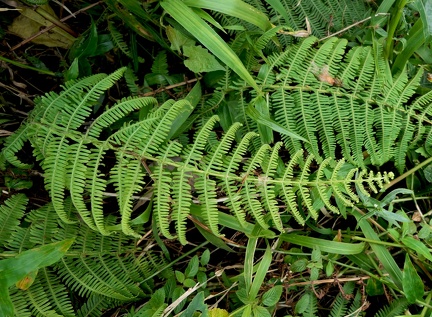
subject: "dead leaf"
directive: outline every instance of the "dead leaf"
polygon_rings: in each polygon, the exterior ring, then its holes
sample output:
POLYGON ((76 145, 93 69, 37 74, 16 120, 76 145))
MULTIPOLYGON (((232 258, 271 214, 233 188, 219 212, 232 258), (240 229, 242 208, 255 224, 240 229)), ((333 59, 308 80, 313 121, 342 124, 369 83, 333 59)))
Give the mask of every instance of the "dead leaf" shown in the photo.
MULTIPOLYGON (((20 11, 21 15, 14 19, 13 23, 8 28, 11 33, 25 39, 40 31, 41 27, 46 27, 51 25, 52 23, 43 17, 31 8, 26 7, 22 7, 20 11)), ((32 40, 33 43, 40 44, 50 47, 59 47, 67 49, 73 44, 75 38, 57 26, 51 30, 45 33, 44 33, 32 40)), ((54 17, 57 17, 50 6, 44 4, 43 9, 54 17)))

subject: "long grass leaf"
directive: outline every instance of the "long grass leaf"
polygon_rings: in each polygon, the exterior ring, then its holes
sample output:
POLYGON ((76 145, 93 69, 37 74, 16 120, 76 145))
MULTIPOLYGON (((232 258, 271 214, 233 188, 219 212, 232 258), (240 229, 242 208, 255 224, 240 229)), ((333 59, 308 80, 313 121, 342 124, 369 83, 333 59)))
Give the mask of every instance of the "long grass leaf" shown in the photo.
MULTIPOLYGON (((381 263, 384 268, 388 273, 395 284, 400 288, 402 288, 402 275, 401 270, 396 263, 390 252, 389 252, 385 246, 377 244, 369 243, 376 256, 381 263)), ((355 216, 364 235, 368 239, 380 241, 379 236, 375 232, 366 219, 362 219, 362 215, 356 210, 352 210, 353 215, 355 216)))
POLYGON ((191 9, 181 1, 173 0, 166 0, 161 2, 161 6, 179 23, 189 32, 194 35, 197 39, 199 41, 217 57, 229 67, 251 86, 258 91, 260 90, 256 83, 239 58, 220 36, 191 9))
POLYGON ((240 0, 220 0, 216 1, 212 0, 187 0, 183 2, 188 6, 211 10, 223 13, 243 20, 255 25, 264 31, 266 31, 272 28, 272 25, 269 20, 267 16, 256 8, 240 0))
POLYGON ((310 248, 319 247, 321 251, 335 254, 348 255, 357 254, 361 253, 364 249, 365 245, 364 243, 347 243, 332 241, 316 238, 300 235, 292 234, 282 234, 278 237, 283 241, 289 242, 298 245, 310 248))

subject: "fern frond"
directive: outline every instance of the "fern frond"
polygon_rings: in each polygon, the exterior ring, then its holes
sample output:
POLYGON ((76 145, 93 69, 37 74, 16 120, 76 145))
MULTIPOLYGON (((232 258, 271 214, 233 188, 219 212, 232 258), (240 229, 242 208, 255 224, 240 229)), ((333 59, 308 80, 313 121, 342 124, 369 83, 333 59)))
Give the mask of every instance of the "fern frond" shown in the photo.
POLYGON ((283 225, 280 217, 278 205, 277 200, 276 202, 275 184, 268 183, 267 181, 276 177, 276 170, 280 156, 279 157, 279 152, 282 146, 282 142, 278 142, 273 148, 269 158, 268 157, 268 162, 263 174, 259 176, 259 180, 258 187, 262 197, 263 197, 265 210, 270 214, 274 225, 279 231, 283 231, 283 225))
MULTIPOLYGON (((63 224, 56 216, 56 211, 51 203, 36 210, 30 211, 20 227, 12 235, 8 248, 17 253, 31 248, 67 238, 75 237, 75 242, 61 261, 51 266, 39 269, 34 281, 28 289, 18 289, 12 286, 10 292, 17 316, 60 316, 71 317, 86 313, 93 316, 92 309, 97 312, 121 301, 133 301, 146 295, 137 283, 150 276, 160 267, 165 264, 159 256, 136 249, 134 241, 122 234, 107 237, 103 236, 84 225, 74 224, 63 224), (77 312, 73 304, 77 296, 81 296, 84 301, 89 298, 88 302, 77 312)), ((74 213, 70 199, 65 204, 65 209, 68 215, 74 213)), ((109 226, 114 222, 112 217, 107 217, 105 223, 109 226)))
POLYGON ((227 159, 228 163, 226 163, 226 174, 222 177, 223 181, 221 185, 224 190, 227 194, 228 199, 226 203, 236 217, 240 224, 240 225, 245 226, 246 224, 246 213, 241 203, 241 196, 237 188, 235 178, 236 173, 239 169, 241 161, 245 155, 246 151, 251 139, 258 136, 256 133, 248 132, 242 139, 238 146, 234 150, 232 155, 227 159))
MULTIPOLYGON (((221 138, 213 129, 219 118, 214 116, 207 120, 201 117, 194 140, 184 147, 176 142, 168 143, 168 135, 175 118, 190 105, 188 101, 167 101, 158 108, 150 111, 145 119, 126 123, 102 141, 103 131, 132 112, 145 107, 154 107, 156 103, 154 98, 127 98, 106 109, 84 132, 70 127, 85 123, 90 110, 88 102, 110 85, 119 73, 105 77, 99 89, 93 88, 79 101, 78 106, 87 110, 61 115, 52 107, 55 114, 47 112, 43 115, 54 120, 49 124, 45 121, 28 122, 34 132, 31 138, 32 145, 39 150, 46 177, 45 181, 53 202, 53 207, 63 223, 71 224, 76 220, 76 212, 89 228, 108 236, 118 227, 107 223, 113 219, 104 208, 105 195, 108 185, 113 184, 119 207, 119 217, 122 232, 128 235, 139 236, 132 226, 131 217, 135 195, 140 194, 145 185, 155 193, 154 214, 157 225, 163 235, 173 237, 169 230, 170 222, 174 223, 175 231, 181 243, 186 243, 186 224, 193 198, 200 206, 200 216, 213 233, 218 234, 218 198, 222 195, 229 212, 235 215, 241 225, 246 225, 246 219, 248 215, 263 228, 273 226, 283 232, 283 225, 280 215, 283 211, 281 201, 285 203, 286 209, 300 224, 304 224, 307 217, 318 218, 317 205, 326 206, 332 213, 339 210, 329 202, 332 195, 349 207, 359 199, 353 190, 356 186, 362 191, 376 190, 389 180, 390 174, 362 174, 355 180, 356 169, 347 169, 344 160, 322 159, 321 154, 329 155, 336 151, 334 142, 338 141, 332 126, 324 124, 325 117, 333 115, 326 110, 332 106, 331 98, 341 99, 340 92, 321 92, 324 88, 323 83, 317 80, 311 69, 294 66, 284 74, 292 74, 292 80, 314 80, 310 87, 317 90, 312 93, 301 89, 288 95, 281 86, 282 96, 293 97, 293 104, 298 104, 299 112, 285 113, 295 119, 295 127, 304 134, 310 135, 308 150, 313 153, 303 157, 302 142, 290 143, 300 148, 290 156, 281 155, 282 143, 277 143, 273 148, 267 144, 261 145, 253 132, 244 135, 240 123, 234 123, 221 138), (317 111, 307 103, 315 100, 322 111, 322 118, 316 121, 317 111), (318 146, 320 139, 319 135, 326 135, 321 140, 328 143, 325 152, 318 146), (70 201, 76 210, 71 211, 67 196, 69 191, 70 201), (322 122, 321 126, 310 126, 311 122, 322 122), (108 155, 116 159, 106 160, 108 155)), ((331 64, 338 64, 345 43, 333 39, 322 51, 324 55, 331 55, 331 64)), ((294 49, 290 51, 306 59, 322 65, 323 59, 312 51, 305 54, 294 49)), ((75 289, 94 289, 90 281, 77 275, 75 289)), ((132 294, 120 289, 111 294, 116 298, 132 298, 132 294)), ((66 275, 78 268, 72 263, 66 275)), ((239 89, 241 83, 234 83, 234 88, 239 89)), ((101 283, 107 276, 96 278, 101 283)), ((289 143, 287 147, 291 152, 294 148, 289 143)), ((338 103, 341 110, 346 104, 338 103)), ((104 285, 98 292, 103 295, 104 285)), ((273 59, 274 65, 278 63, 277 59, 273 59)))
POLYGON ((37 279, 31 286, 30 288, 26 290, 24 294, 20 290, 16 290, 16 292, 11 291, 11 298, 17 311, 29 311, 24 307, 31 307, 31 316, 35 316, 46 315, 56 317, 61 317, 63 316, 56 312, 49 298, 42 287, 40 279, 37 279))
POLYGON ((112 306, 114 306, 115 302, 116 301, 108 300, 105 296, 93 294, 89 297, 87 301, 80 308, 77 312, 76 316, 81 317, 99 317, 103 314, 103 310, 104 311, 112 306))
POLYGON ((162 144, 165 143, 173 121, 185 107, 190 107, 190 103, 185 100, 174 103, 167 102, 158 110, 152 116, 159 118, 149 127, 150 134, 148 133, 146 137, 141 139, 139 144, 131 144, 131 138, 125 141, 125 147, 130 149, 136 153, 135 156, 125 153, 118 158, 118 163, 113 174, 115 185, 119 193, 118 199, 120 210, 122 214, 122 229, 124 233, 131 235, 136 235, 134 231, 130 228, 130 216, 132 212, 132 196, 142 189, 144 175, 141 161, 135 159, 136 155, 139 157, 152 156, 156 154, 162 144))
MULTIPOLYGON (((199 200, 203 202, 202 207, 202 215, 211 230, 216 234, 218 234, 218 214, 216 194, 213 190, 216 186, 216 181, 211 179, 208 177, 203 177, 196 181, 195 186, 199 195, 199 200)), ((223 163, 224 158, 230 149, 236 133, 242 125, 240 123, 236 123, 230 127, 230 128, 225 134, 223 138, 215 149, 209 152, 209 155, 204 157, 202 161, 203 165, 202 171, 206 174, 209 175, 211 171, 222 172, 224 168, 223 163)))
MULTIPOLYGON (((347 40, 329 39, 317 49, 312 46, 315 40, 311 37, 282 53, 269 56, 267 65, 263 66, 259 77, 263 90, 269 92, 274 109, 274 118, 281 125, 309 141, 304 142, 282 135, 282 139, 292 156, 300 149, 305 149, 320 162, 327 157, 338 157, 340 148, 344 158, 352 164, 364 168, 366 163, 364 152, 368 152, 371 164, 380 166, 391 160, 396 160, 399 171, 403 169, 409 142, 415 142, 421 138, 412 139, 416 126, 423 135, 422 122, 431 122, 430 113, 419 115, 423 109, 411 110, 406 103, 412 99, 419 84, 420 72, 409 81, 406 70, 391 78, 391 72, 382 55, 382 49, 378 44, 376 49, 359 47, 346 52, 347 40)), ((417 107, 421 105, 415 102, 417 107)))
POLYGON ((59 230, 58 225, 58 218, 54 217, 55 210, 52 204, 48 204, 40 208, 31 212, 26 218, 26 222, 31 223, 30 230, 30 241, 37 245, 43 245, 51 243, 55 239, 57 235, 59 230))
POLYGON ((339 293, 338 294, 335 299, 332 306, 332 310, 330 312, 329 316, 332 317, 341 317, 346 316, 347 311, 348 309, 348 305, 350 301, 346 298, 352 294, 354 289, 355 285, 354 283, 346 283, 343 288, 343 291, 339 293))
POLYGON ((27 164, 20 161, 20 159, 15 154, 20 151, 23 147, 28 138, 28 131, 29 127, 24 124, 19 128, 9 137, 6 140, 2 150, 2 153, 6 161, 15 166, 19 168, 26 169, 33 167, 31 164, 27 164))
POLYGON ((190 209, 192 195, 191 194, 191 186, 188 181, 192 177, 189 173, 193 168, 201 159, 203 150, 212 128, 218 119, 218 116, 213 116, 196 135, 193 144, 187 148, 183 155, 183 159, 184 159, 182 168, 173 173, 174 177, 173 178, 174 183, 173 190, 173 213, 179 240, 182 244, 186 244, 186 239, 185 235, 186 229, 186 219, 190 209))
POLYGON ((26 205, 28 201, 27 197, 23 194, 18 194, 11 197, 4 202, 0 207, 0 242, 2 246, 5 245, 13 233, 19 228, 20 220, 24 215, 26 205))
POLYGON ((108 127, 118 120, 122 118, 127 114, 133 111, 141 109, 145 107, 154 108, 157 104, 156 99, 151 97, 128 97, 130 98, 125 98, 118 102, 95 119, 89 127, 87 131, 87 135, 94 138, 98 138, 103 129, 108 127))
POLYGON ((108 24, 108 29, 110 33, 112 39, 115 46, 127 56, 130 57, 132 56, 129 50, 128 46, 124 41, 122 33, 118 31, 113 22, 109 21, 108 24))
POLYGON ((302 314, 303 317, 313 317, 317 316, 318 309, 318 305, 316 296, 315 295, 312 291, 309 291, 303 296, 307 295, 309 296, 309 300, 304 312, 302 314))
POLYGON ((244 168, 240 185, 240 188, 236 191, 240 191, 245 209, 247 213, 254 217, 258 224, 265 229, 269 227, 264 218, 264 208, 261 202, 258 198, 258 193, 256 183, 253 176, 255 171, 259 170, 262 166, 265 158, 268 153, 271 149, 270 145, 263 144, 258 150, 253 157, 249 159, 244 168))
POLYGON ((170 200, 172 181, 172 172, 165 167, 174 161, 170 159, 179 155, 182 147, 177 143, 174 142, 169 144, 167 149, 164 151, 163 155, 159 156, 158 162, 159 163, 152 176, 157 182, 156 186, 159 190, 155 192, 154 204, 155 202, 154 216, 161 232, 164 236, 172 239, 173 237, 169 231, 169 221, 166 220, 170 218, 171 205, 170 200))
POLYGON ((375 317, 394 317, 402 314, 409 304, 405 298, 401 297, 401 298, 396 299, 389 305, 387 305, 380 309, 375 315, 375 317))

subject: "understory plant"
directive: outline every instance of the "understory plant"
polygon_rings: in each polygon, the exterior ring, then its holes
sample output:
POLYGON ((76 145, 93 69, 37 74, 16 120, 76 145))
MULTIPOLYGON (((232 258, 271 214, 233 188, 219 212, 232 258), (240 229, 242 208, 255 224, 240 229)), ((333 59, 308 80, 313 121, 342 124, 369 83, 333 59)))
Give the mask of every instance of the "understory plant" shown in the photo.
POLYGON ((0 210, 0 286, 3 291, 1 313, 6 316, 253 316, 429 316, 432 312, 430 281, 432 232, 430 214, 432 128, 432 94, 429 83, 429 1, 383 1, 379 3, 358 1, 295 1, 283 0, 249 1, 165 0, 158 2, 106 1, 104 14, 95 19, 69 52, 69 65, 61 88, 34 98, 34 106, 17 129, 1 143, 0 166, 7 177, 4 202, 0 210), (29 196, 32 183, 25 175, 37 175, 48 197, 43 205, 29 196), (113 54, 121 60, 108 74, 91 70, 104 54, 113 54), (413 40, 421 38, 421 43, 412 48, 413 40), (403 29, 414 32, 404 38, 403 29))

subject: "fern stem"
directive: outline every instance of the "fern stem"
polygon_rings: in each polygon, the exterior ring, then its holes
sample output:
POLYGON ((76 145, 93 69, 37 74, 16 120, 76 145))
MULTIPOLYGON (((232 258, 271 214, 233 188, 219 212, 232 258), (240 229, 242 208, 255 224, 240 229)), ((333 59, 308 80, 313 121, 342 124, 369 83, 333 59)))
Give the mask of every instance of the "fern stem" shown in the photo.
POLYGON ((419 164, 413 168, 404 173, 387 184, 383 186, 381 192, 384 192, 391 187, 400 181, 404 179, 418 170, 431 163, 432 163, 432 156, 425 161, 419 164))

